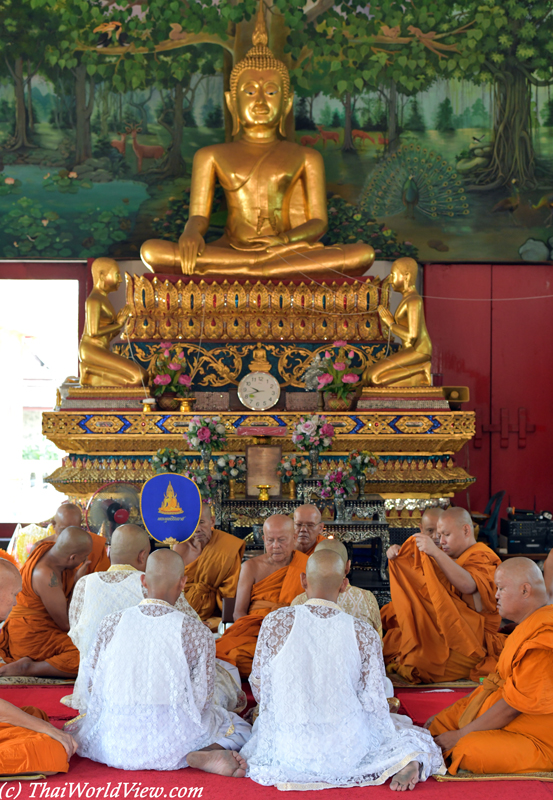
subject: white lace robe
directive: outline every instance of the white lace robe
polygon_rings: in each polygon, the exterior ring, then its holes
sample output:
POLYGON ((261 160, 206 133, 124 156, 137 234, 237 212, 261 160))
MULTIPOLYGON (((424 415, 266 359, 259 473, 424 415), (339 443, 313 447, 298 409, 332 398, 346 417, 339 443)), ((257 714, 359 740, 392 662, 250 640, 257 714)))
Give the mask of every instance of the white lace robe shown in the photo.
POLYGON ((254 695, 259 703, 259 715, 254 725, 251 739, 240 752, 248 763, 248 776, 262 785, 276 785, 281 789, 316 789, 334 786, 361 786, 381 784, 413 760, 420 761, 423 781, 434 773, 446 773, 441 752, 427 731, 414 726, 407 717, 390 714, 384 688, 385 673, 380 639, 372 627, 341 611, 337 604, 312 599, 307 604, 277 610, 266 616, 260 631, 250 681, 254 695))
POLYGON ((84 665, 82 690, 87 692, 87 712, 64 727, 78 740, 78 754, 119 769, 138 770, 175 770, 186 766, 185 755, 234 733, 234 720, 243 722, 233 714, 213 703, 215 668, 215 642, 210 632, 203 624, 184 615, 163 601, 143 600, 140 605, 106 616, 101 623, 94 643, 84 665))
MULTIPOLYGON (((147 592, 141 581, 143 573, 128 565, 113 565, 107 572, 93 573, 85 576, 79 580, 75 586, 69 610, 70 637, 80 653, 81 664, 72 695, 63 698, 62 703, 85 713, 87 692, 82 690, 83 678, 82 665, 89 653, 102 620, 108 615, 137 605, 147 596, 147 592)), ((231 711, 241 711, 246 705, 246 697, 239 684, 227 670, 225 663, 217 660, 216 667, 214 698, 215 703, 231 711)), ((200 622, 200 618, 182 593, 175 603, 175 608, 190 618, 200 622)))

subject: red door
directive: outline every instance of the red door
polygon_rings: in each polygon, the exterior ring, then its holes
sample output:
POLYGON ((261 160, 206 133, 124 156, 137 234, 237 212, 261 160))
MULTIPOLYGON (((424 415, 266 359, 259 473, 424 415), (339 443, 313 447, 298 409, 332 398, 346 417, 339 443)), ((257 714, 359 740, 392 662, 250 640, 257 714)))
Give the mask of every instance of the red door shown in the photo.
POLYGON ((478 479, 467 494, 458 496, 455 501, 474 510, 482 510, 491 494, 504 489, 507 493, 503 509, 507 505, 540 510, 552 508, 553 440, 552 416, 553 400, 553 265, 435 265, 425 266, 424 279, 425 308, 428 326, 434 345, 434 371, 443 374, 444 385, 468 385, 472 398, 466 407, 476 411, 478 433, 456 460, 478 479))

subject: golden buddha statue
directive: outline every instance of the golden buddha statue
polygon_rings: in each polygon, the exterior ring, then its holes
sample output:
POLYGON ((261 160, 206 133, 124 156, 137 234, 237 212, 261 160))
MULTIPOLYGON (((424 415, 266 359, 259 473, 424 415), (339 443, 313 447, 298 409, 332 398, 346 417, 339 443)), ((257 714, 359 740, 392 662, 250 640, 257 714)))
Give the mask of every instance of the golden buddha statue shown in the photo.
POLYGON ((183 509, 179 505, 177 497, 170 481, 169 483, 161 506, 158 510, 159 513, 167 515, 179 514, 183 513, 183 509))
POLYGON ((265 349, 263 347, 261 342, 257 342, 257 344, 253 351, 252 358, 249 367, 249 372, 270 372, 271 368, 270 362, 268 361, 265 349))
POLYGON ((402 293, 402 298, 394 316, 380 304, 377 309, 381 319, 390 329, 392 333, 400 338, 403 345, 399 351, 367 367, 363 375, 363 383, 367 386, 389 386, 402 387, 431 386, 431 367, 432 345, 426 326, 422 299, 415 287, 418 268, 416 260, 404 256, 393 263, 390 276, 393 290, 402 293))
POLYGON ((328 228, 324 162, 318 150, 280 139, 278 133, 284 136, 285 120, 293 105, 288 68, 267 48, 267 36, 261 2, 251 50, 232 70, 229 91, 225 93, 226 102, 233 119, 233 135, 241 134, 240 140, 204 147, 196 152, 193 163, 189 218, 179 241, 148 240, 141 247, 141 259, 150 270, 157 273, 257 279, 269 278, 328 278, 329 271, 346 276, 361 276, 370 268, 375 258, 373 247, 359 242, 355 244, 324 246, 318 242, 328 228), (206 244, 204 237, 208 229, 216 180, 225 192, 228 214, 224 235, 214 243, 206 244))
POLYGON ((85 309, 85 328, 79 345, 80 377, 81 386, 114 386, 135 387, 147 382, 147 372, 132 361, 110 351, 110 341, 118 335, 124 326, 128 313, 127 307, 116 313, 107 295, 117 289, 122 280, 117 262, 110 258, 96 258, 92 265, 93 289, 87 299, 85 309))

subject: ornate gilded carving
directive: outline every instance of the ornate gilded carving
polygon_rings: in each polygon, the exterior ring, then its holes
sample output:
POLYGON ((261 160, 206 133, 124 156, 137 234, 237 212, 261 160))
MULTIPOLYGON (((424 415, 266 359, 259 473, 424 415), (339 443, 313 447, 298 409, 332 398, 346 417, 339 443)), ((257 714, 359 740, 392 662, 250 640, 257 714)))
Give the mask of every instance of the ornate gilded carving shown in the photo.
MULTIPOLYGON (((206 387, 219 389, 230 386, 237 386, 241 378, 248 372, 251 358, 257 348, 257 344, 227 344, 221 347, 182 342, 182 348, 196 383, 206 387)), ((300 379, 314 357, 326 350, 327 344, 312 349, 300 345, 280 343, 263 344, 273 363, 272 373, 283 387, 306 388, 300 379)), ((117 344, 113 349, 120 355, 130 358, 131 350, 141 364, 148 370, 159 349, 159 345, 146 342, 117 344)), ((384 346, 378 343, 367 345, 350 345, 356 356, 355 366, 364 368, 378 360, 384 346)))
POLYGON ((127 304, 131 311, 126 331, 131 339, 221 340, 226 341, 270 340, 321 341, 345 338, 350 342, 385 341, 377 311, 378 305, 388 308, 390 291, 387 281, 381 285, 375 280, 332 283, 267 281, 261 282, 195 281, 188 278, 161 281, 156 277, 126 274, 127 304))

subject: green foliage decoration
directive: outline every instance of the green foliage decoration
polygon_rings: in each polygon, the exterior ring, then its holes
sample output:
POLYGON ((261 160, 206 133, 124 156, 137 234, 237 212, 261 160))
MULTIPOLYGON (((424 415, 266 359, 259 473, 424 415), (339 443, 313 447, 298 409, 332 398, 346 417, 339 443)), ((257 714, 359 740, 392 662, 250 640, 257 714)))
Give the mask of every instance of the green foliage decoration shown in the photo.
POLYGON ((44 176, 42 185, 44 190, 52 192, 56 191, 63 193, 77 194, 80 189, 92 189, 93 184, 85 179, 79 179, 77 173, 63 169, 54 174, 48 173, 44 176))
POLYGON ((349 203, 335 194, 329 201, 328 207, 329 217, 329 224, 328 231, 324 239, 327 244, 350 244, 360 240, 371 245, 375 250, 377 259, 393 259, 403 256, 417 258, 418 252, 416 247, 409 242, 399 242, 396 233, 385 224, 378 224, 367 211, 349 203))
POLYGON ((53 255, 63 257, 70 257, 73 253, 69 246, 73 238, 72 233, 63 229, 64 223, 56 212, 46 210, 39 204, 27 197, 21 197, 10 211, 5 214, 2 219, 4 232, 14 239, 11 246, 6 247, 4 252, 7 257, 22 256, 28 257, 35 256, 43 257, 53 255))

